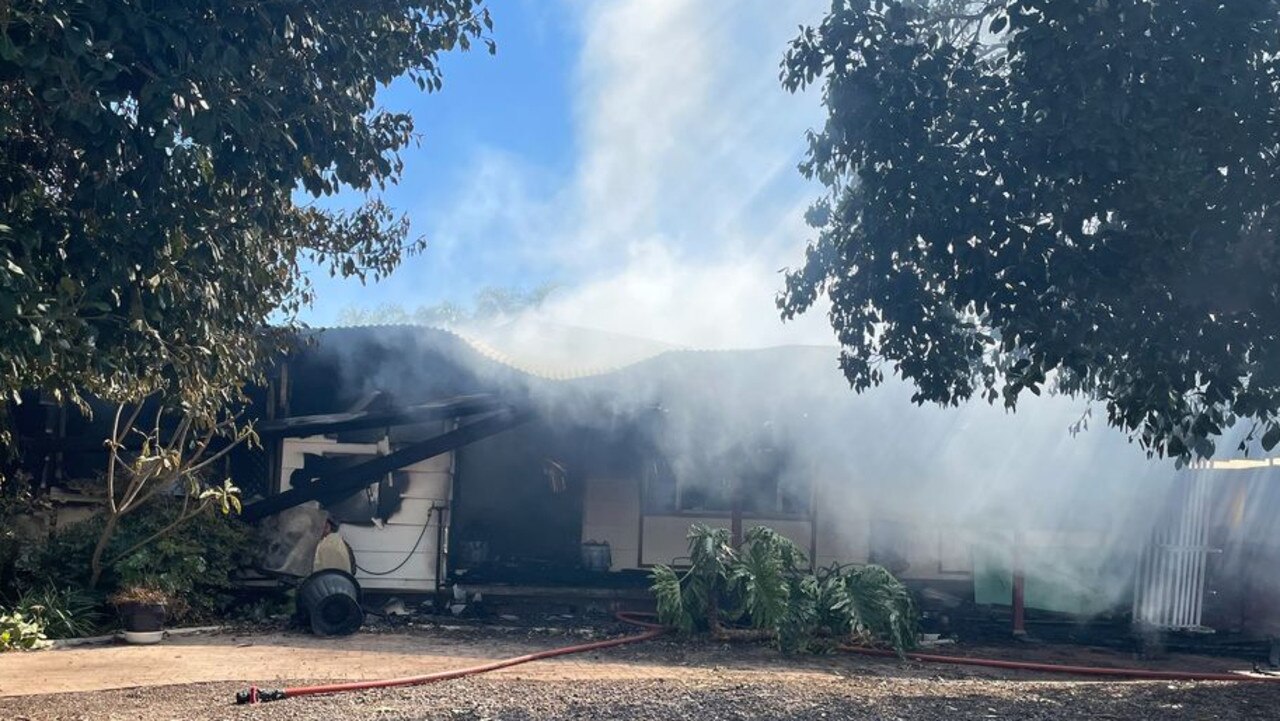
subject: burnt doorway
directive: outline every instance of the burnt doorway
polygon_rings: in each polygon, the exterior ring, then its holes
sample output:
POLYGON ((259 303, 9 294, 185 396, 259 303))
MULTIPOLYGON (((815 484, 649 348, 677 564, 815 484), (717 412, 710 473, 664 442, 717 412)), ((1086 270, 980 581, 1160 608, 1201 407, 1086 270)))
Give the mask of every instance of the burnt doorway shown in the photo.
POLYGON ((544 420, 537 420, 526 425, 477 442, 458 450, 450 549, 450 568, 472 581, 549 582, 575 574, 581 565, 581 543, 584 491, 584 441, 579 433, 553 430, 544 420))

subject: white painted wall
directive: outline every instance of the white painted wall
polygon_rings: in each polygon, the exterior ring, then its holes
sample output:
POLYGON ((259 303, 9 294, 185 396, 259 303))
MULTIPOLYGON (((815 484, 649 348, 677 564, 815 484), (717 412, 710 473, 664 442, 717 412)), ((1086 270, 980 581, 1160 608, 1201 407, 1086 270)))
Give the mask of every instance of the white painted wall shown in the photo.
MULTIPOLYGON (((582 541, 607 541, 611 546, 612 570, 637 569, 660 563, 667 564, 687 556, 687 532, 694 523, 729 529, 731 521, 727 516, 671 515, 642 515, 639 479, 620 477, 590 477, 586 480, 582 541)), ((791 518, 767 518, 743 517, 744 530, 756 525, 767 525, 791 539, 808 554, 812 545, 816 545, 815 559, 818 566, 868 562, 871 554, 871 517, 822 515, 823 503, 819 496, 816 535, 810 521, 791 518)), ((910 566, 901 576, 912 579, 954 579, 971 577, 973 565, 971 547, 978 535, 977 531, 950 525, 916 523, 907 526, 904 554, 910 566)))
MULTIPOLYGON (((678 558, 682 564, 687 562, 688 550, 687 534, 691 525, 698 523, 715 528, 730 529, 731 519, 724 516, 672 515, 646 515, 643 520, 644 529, 642 563, 646 566, 657 564, 670 564, 678 558)), ((793 519, 774 519, 759 517, 744 517, 742 524, 744 532, 758 525, 768 526, 794 542, 808 555, 811 542, 811 522, 793 519)))
MULTIPOLYGON (((433 592, 436 586, 436 562, 441 512, 431 513, 432 505, 448 507, 452 496, 453 454, 449 453, 406 467, 401 471, 408 474, 408 486, 399 509, 382 527, 342 524, 339 530, 353 550, 358 567, 356 575, 363 588, 370 590, 433 592), (387 571, 398 565, 409 556, 402 567, 385 576, 368 573, 387 571), (423 524, 428 524, 423 536, 423 524), (421 540, 413 550, 421 534, 421 540)), ((340 443, 323 436, 284 440, 281 479, 288 479, 290 474, 303 466, 304 454, 367 454, 371 457, 388 451, 385 445, 340 443)), ((444 514, 446 548, 448 533, 448 510, 444 514)))
POLYGON ((582 541, 608 542, 611 548, 611 571, 638 567, 640 500, 639 484, 632 479, 608 477, 588 478, 584 489, 582 541))

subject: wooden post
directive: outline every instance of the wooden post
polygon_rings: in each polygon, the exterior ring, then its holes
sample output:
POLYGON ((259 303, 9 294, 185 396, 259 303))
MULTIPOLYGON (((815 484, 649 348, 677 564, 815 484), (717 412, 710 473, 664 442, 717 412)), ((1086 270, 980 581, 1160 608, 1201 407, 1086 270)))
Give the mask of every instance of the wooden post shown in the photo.
POLYGON ((1015 529, 1012 551, 1012 633, 1015 638, 1026 637, 1025 622, 1025 608, 1024 587, 1025 583, 1020 532, 1015 529))
POLYGON ((822 481, 812 480, 810 490, 810 505, 809 510, 810 532, 809 555, 810 571, 816 573, 818 569, 817 563, 818 523, 818 515, 819 485, 822 481))
POLYGON ((742 516, 742 494, 741 483, 739 479, 735 477, 731 481, 730 496, 731 494, 731 538, 732 545, 736 548, 742 544, 743 539, 742 516))

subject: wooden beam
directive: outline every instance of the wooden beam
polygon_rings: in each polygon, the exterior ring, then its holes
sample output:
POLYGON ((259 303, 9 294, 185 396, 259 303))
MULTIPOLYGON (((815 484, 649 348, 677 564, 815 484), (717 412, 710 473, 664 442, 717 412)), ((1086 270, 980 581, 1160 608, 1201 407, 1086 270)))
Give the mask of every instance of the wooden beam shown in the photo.
POLYGON ((296 487, 246 506, 242 515, 245 520, 252 522, 311 500, 353 493, 378 481, 388 473, 442 454, 523 424, 534 416, 530 411, 508 408, 422 442, 410 445, 384 456, 319 477, 304 486, 296 487))

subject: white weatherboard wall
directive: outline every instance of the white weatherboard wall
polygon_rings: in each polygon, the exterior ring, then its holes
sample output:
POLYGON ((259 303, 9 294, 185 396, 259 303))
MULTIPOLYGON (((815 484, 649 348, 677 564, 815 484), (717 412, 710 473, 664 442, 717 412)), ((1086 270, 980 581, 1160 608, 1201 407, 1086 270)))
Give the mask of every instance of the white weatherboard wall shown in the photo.
POLYGON ((582 542, 606 542, 610 545, 611 567, 614 571, 637 567, 639 552, 640 497, 638 484, 632 479, 608 477, 589 477, 586 482, 583 509, 582 542))
MULTIPOLYGON (((723 515, 710 516, 688 515, 645 515, 644 520, 644 531, 642 561, 645 566, 657 564, 687 563, 688 551, 687 537, 690 526, 696 523, 716 528, 731 529, 731 519, 723 515)), ((811 539, 811 525, 808 521, 791 518, 773 519, 764 517, 744 516, 742 526, 744 532, 758 525, 768 526, 791 540, 807 554, 811 539)))
MULTIPOLYGON (((594 476, 586 478, 583 511, 582 541, 608 542, 611 548, 612 570, 636 569, 659 563, 668 564, 687 555, 687 535, 691 524, 700 523, 714 527, 730 528, 730 519, 724 516, 668 515, 641 515, 640 482, 634 478, 611 476, 594 476)), ((789 519, 743 518, 744 530, 756 525, 768 525, 794 541, 807 552, 811 537, 811 527, 809 521, 789 519)))
MULTIPOLYGON (((408 474, 408 485, 399 508, 382 527, 368 525, 342 524, 339 530, 354 552, 358 567, 356 576, 363 588, 373 590, 432 592, 436 589, 436 564, 441 517, 446 525, 444 536, 447 544, 448 511, 431 513, 432 506, 448 507, 451 498, 453 474, 453 453, 447 453, 403 468, 400 472, 408 474), (373 575, 396 568, 413 550, 412 554, 403 566, 385 575, 373 575), (429 524, 424 535, 423 524, 429 524)), ((377 444, 340 443, 323 435, 284 441, 281 479, 287 480, 293 472, 303 466, 305 454, 360 455, 377 456, 387 450, 377 444)))
POLYGON ((904 579, 929 580, 950 580, 972 576, 972 548, 985 534, 976 530, 942 522, 927 522, 920 519, 886 516, 874 518, 868 515, 850 516, 828 514, 818 516, 816 539, 816 565, 822 568, 833 564, 868 563, 873 559, 872 521, 896 521, 901 525, 903 545, 895 549, 908 566, 898 574, 904 579))
MULTIPOLYGON (((732 521, 725 515, 667 515, 643 514, 639 479, 611 476, 587 478, 585 489, 582 541, 608 542, 611 546, 612 570, 644 568, 656 564, 680 563, 687 555, 687 535, 693 523, 728 529, 732 521)), ((816 540, 816 561, 818 566, 868 562, 871 554, 870 518, 822 514, 823 503, 819 496, 816 534, 810 521, 793 517, 787 518, 743 517, 744 530, 757 525, 767 525, 791 539, 807 554, 816 540)), ((907 523, 905 536, 906 546, 899 550, 910 565, 901 576, 914 579, 953 579, 970 577, 972 573, 971 547, 975 541, 975 531, 949 525, 907 523)))

